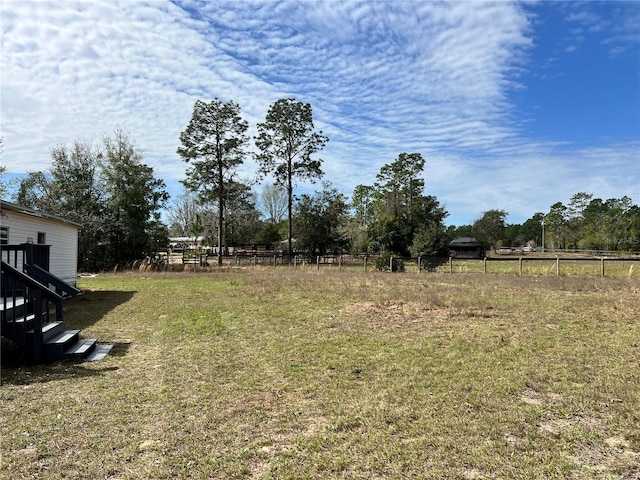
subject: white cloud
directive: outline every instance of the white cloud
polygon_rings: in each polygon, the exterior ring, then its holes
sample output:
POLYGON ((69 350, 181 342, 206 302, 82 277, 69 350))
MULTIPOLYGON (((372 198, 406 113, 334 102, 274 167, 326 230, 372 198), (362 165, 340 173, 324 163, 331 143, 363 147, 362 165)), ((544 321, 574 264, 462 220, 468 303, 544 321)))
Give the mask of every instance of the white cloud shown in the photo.
MULTIPOLYGON (((401 151, 420 151, 427 159, 427 188, 463 219, 490 208, 503 208, 522 215, 548 207, 546 203, 530 210, 535 198, 545 202, 549 196, 541 193, 550 183, 556 192, 564 188, 545 176, 574 155, 558 155, 553 145, 520 136, 520 125, 510 101, 510 91, 519 87, 532 43, 529 17, 521 5, 509 2, 366 2, 344 1, 267 2, 95 0, 90 2, 2 1, 1 116, 5 148, 2 160, 12 173, 48 168, 50 147, 79 138, 95 140, 119 127, 127 130, 146 154, 147 161, 171 186, 184 176, 185 164, 175 155, 180 133, 189 120, 194 101, 216 97, 238 101, 255 134, 255 124, 263 120, 269 104, 287 95, 312 104, 316 123, 331 139, 322 156, 327 177, 348 195, 356 184, 372 184, 381 166, 394 160, 401 151)), ((252 178, 255 166, 249 161, 241 173, 252 178)), ((579 178, 592 178, 572 167, 562 167, 579 178)), ((589 27, 595 21, 584 16, 573 19, 589 27)), ((612 182, 607 180, 596 185, 607 190, 612 182)), ((625 166, 634 159, 627 153, 625 166)), ((579 152, 592 161, 589 152, 579 152)))

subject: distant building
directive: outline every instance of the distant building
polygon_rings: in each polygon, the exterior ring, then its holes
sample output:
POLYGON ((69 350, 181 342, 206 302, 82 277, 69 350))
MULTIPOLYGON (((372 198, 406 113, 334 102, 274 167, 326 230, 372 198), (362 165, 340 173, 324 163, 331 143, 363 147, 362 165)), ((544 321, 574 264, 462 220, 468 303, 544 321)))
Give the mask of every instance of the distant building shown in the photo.
POLYGON ((460 258, 485 258, 485 250, 482 243, 474 238, 468 237, 458 237, 449 244, 449 253, 451 257, 460 258))

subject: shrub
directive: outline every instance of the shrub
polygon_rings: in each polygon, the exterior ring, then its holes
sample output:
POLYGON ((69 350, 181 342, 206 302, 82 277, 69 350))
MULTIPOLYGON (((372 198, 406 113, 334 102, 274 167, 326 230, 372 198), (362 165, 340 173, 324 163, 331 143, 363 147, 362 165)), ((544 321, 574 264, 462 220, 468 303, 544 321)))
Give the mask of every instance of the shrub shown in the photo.
POLYGON ((393 256, 387 254, 377 258, 374 261, 374 265, 377 270, 382 271, 390 271, 390 263, 392 266, 391 271, 396 272, 405 272, 405 264, 403 259, 399 258, 392 257, 393 256), (391 263, 391 258, 393 258, 393 262, 391 263))

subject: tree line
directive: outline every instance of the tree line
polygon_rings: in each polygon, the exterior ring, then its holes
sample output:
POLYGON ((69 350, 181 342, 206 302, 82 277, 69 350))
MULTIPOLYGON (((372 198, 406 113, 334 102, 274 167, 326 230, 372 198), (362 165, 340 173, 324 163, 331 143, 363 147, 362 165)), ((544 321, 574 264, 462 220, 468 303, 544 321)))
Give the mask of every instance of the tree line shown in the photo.
POLYGON ((487 248, 514 247, 526 245, 547 250, 631 251, 640 251, 640 207, 633 204, 631 198, 624 196, 618 199, 614 198, 603 200, 589 193, 580 192, 573 195, 567 205, 557 202, 552 205, 547 213, 538 212, 521 224, 508 224, 506 220, 508 213, 503 210, 490 210, 486 212, 472 224, 448 228, 449 237, 467 236, 476 238, 484 243, 487 248))
POLYGON ((217 246, 219 264, 226 246, 265 244, 287 253, 304 253, 310 256, 343 253, 367 253, 434 258, 448 256, 448 243, 460 236, 475 237, 489 248, 526 245, 554 248, 580 248, 604 250, 640 250, 640 210, 628 198, 601 200, 583 192, 573 196, 569 204, 555 203, 548 213, 538 213, 521 225, 507 223, 505 210, 488 210, 471 225, 445 227, 444 221, 448 213, 435 196, 425 194, 424 159, 420 153, 400 153, 396 159, 382 166, 371 185, 357 185, 349 199, 323 177, 322 160, 316 156, 330 140, 314 127, 312 105, 284 97, 269 107, 264 122, 258 123, 253 152, 249 152, 248 122, 242 118, 240 106, 233 101, 223 102, 218 97, 209 102, 196 100, 189 123, 181 133, 176 154, 186 163, 183 193, 170 204, 165 184, 144 161, 144 156, 127 133, 118 130, 95 145, 87 141, 75 141, 69 146, 62 145, 52 148, 50 170, 30 173, 20 182, 14 202, 79 223, 79 269, 99 270, 140 259, 167 245, 167 236, 203 236, 205 246, 217 246), (237 170, 251 155, 259 166, 254 180, 240 179, 237 170), (321 181, 316 192, 294 195, 297 180, 321 181), (258 195, 252 184, 271 178, 258 195), (166 209, 168 226, 161 221, 161 212, 166 209))

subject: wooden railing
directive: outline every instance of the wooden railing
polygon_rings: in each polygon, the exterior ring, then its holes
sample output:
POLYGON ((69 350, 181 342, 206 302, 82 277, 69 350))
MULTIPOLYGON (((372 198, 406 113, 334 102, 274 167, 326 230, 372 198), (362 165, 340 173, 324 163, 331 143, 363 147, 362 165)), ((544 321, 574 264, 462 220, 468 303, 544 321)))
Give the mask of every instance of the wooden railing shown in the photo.
POLYGON ((2 296, 2 335, 31 351, 31 360, 34 365, 42 362, 43 339, 42 326, 50 321, 62 321, 62 297, 44 285, 3 260, 1 264, 2 296), (55 305, 55 318, 51 320, 51 309, 55 305))
POLYGON ((45 245, 29 243, 23 243, 16 245, 2 245, 0 248, 0 260, 4 261, 19 270, 23 270, 25 265, 36 265, 45 270, 48 271, 50 267, 50 245, 45 245))

